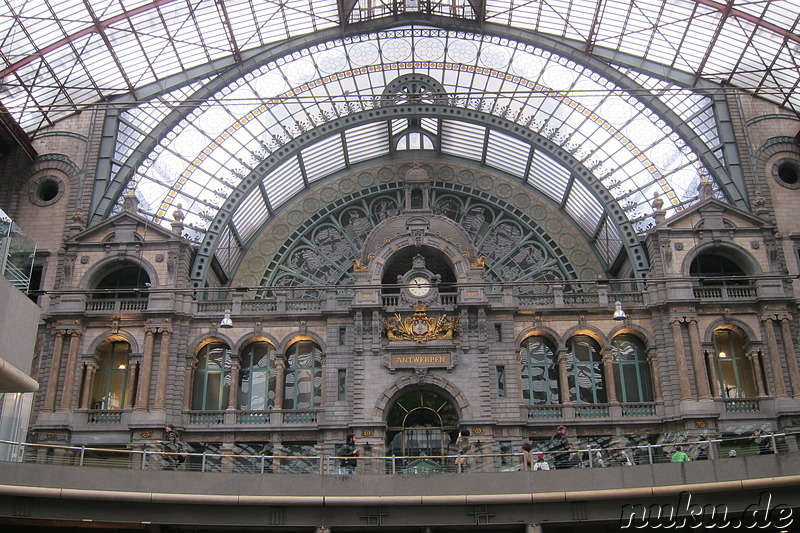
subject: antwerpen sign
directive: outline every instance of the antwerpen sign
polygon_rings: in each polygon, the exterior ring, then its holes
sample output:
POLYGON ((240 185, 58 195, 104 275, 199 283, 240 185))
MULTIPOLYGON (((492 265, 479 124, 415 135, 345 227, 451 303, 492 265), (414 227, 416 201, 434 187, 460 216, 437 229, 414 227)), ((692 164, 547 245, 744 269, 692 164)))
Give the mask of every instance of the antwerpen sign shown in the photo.
POLYGON ((390 365, 393 368, 416 368, 451 367, 451 353, 437 353, 435 354, 391 354, 390 365))

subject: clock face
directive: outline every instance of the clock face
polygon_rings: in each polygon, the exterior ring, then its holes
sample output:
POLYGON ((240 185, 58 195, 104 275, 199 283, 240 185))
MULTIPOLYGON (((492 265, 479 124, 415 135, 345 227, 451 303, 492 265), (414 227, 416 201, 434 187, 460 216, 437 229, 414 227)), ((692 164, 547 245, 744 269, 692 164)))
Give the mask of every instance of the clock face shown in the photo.
POLYGON ((419 275, 413 277, 408 280, 408 291, 412 296, 419 297, 423 297, 427 295, 431 290, 431 286, 430 282, 427 277, 419 275))

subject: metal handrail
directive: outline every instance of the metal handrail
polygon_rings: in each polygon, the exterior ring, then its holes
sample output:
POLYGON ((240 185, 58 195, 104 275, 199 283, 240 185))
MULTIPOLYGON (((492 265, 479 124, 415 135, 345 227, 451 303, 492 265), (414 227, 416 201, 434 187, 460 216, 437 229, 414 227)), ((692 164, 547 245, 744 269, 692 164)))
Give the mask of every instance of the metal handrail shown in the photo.
MULTIPOLYGON (((340 466, 341 456, 327 454, 308 456, 288 455, 179 452, 164 451, 157 442, 144 443, 144 449, 136 450, 97 447, 42 444, 0 440, 0 447, 13 446, 16 452, 8 455, 18 458, 17 462, 70 465, 75 466, 99 466, 149 470, 181 470, 206 472, 291 474, 295 473, 340 474, 345 473, 340 466), (113 455, 113 459, 96 459, 89 456, 96 454, 113 455)), ((667 454, 680 444, 691 451, 704 448, 709 452, 729 442, 753 441, 751 435, 732 438, 621 446, 617 447, 581 446, 561 451, 546 450, 532 451, 534 455, 543 454, 552 468, 555 454, 569 453, 568 468, 599 468, 669 462, 667 454)), ((423 456, 371 456, 347 457, 356 461, 358 474, 429 473, 444 473, 458 471, 455 464, 456 454, 423 456)), ((507 453, 484 453, 468 454, 468 471, 489 473, 525 469, 522 452, 507 453)), ((784 438, 795 434, 777 433, 766 435, 771 438, 772 453, 790 453, 784 438)), ((753 443, 740 449, 736 456, 743 457, 758 454, 757 445, 753 443)), ((721 459, 709 453, 707 459, 721 459)))

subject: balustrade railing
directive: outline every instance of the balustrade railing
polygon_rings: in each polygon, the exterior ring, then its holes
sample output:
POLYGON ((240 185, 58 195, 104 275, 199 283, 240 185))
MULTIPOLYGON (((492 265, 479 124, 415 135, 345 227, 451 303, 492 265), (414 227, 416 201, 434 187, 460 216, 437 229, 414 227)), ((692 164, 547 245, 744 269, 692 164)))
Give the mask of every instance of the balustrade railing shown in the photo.
POLYGON ((121 424, 123 410, 91 410, 87 412, 87 420, 89 424, 121 424))
POLYGON ((94 311, 107 312, 119 312, 142 311, 147 310, 148 306, 148 298, 144 297, 142 298, 120 299, 91 299, 86 301, 86 312, 94 311))
POLYGON ((747 413, 758 412, 760 411, 760 401, 756 398, 727 398, 719 400, 724 403, 726 413, 727 412, 743 412, 747 413))
MULTIPOLYGON (((225 453, 210 450, 198 451, 203 443, 189 443, 193 451, 168 452, 156 441, 139 443, 139 449, 131 449, 127 446, 116 448, 38 444, 0 440, 0 448, 14 451, 3 456, 12 458, 13 462, 77 466, 97 466, 126 469, 157 470, 176 470, 247 474, 251 473, 336 475, 347 473, 341 466, 341 457, 331 454, 292 455, 279 453, 271 454, 225 453)), ((592 441, 575 444, 567 451, 569 458, 560 468, 600 468, 645 465, 668 462, 677 445, 681 445, 693 461, 713 459, 727 460, 759 454, 761 450, 751 437, 734 437, 691 441, 684 439, 666 442, 611 446, 598 444, 592 441)), ((417 456, 369 456, 364 453, 352 459, 356 461, 355 473, 365 475, 408 474, 430 474, 463 471, 475 473, 500 473, 526 469, 520 452, 505 453, 479 453, 467 455, 467 464, 461 469, 455 464, 456 454, 417 456)), ((797 453, 788 441, 796 438, 797 434, 776 433, 767 436, 771 440, 772 452, 778 454, 797 453)), ((547 443, 534 443, 534 454, 543 454, 551 470, 555 468, 554 454, 564 452, 549 450, 547 443)))
POLYGON ((729 300, 753 299, 757 294, 757 290, 755 286, 719 286, 717 287, 693 287, 693 293, 695 298, 702 299, 729 300))

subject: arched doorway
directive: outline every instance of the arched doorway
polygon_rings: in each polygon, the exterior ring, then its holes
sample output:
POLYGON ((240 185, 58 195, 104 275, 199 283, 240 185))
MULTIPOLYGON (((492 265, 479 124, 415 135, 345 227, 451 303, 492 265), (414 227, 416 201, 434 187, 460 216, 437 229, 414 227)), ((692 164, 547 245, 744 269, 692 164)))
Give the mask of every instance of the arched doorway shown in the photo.
POLYGON ((418 389, 407 393, 397 399, 389 411, 387 422, 387 447, 390 454, 398 458, 397 468, 407 472, 439 471, 445 467, 446 461, 445 456, 451 452, 450 445, 454 442, 458 430, 459 420, 458 410, 448 398, 438 392, 427 389, 418 389))

